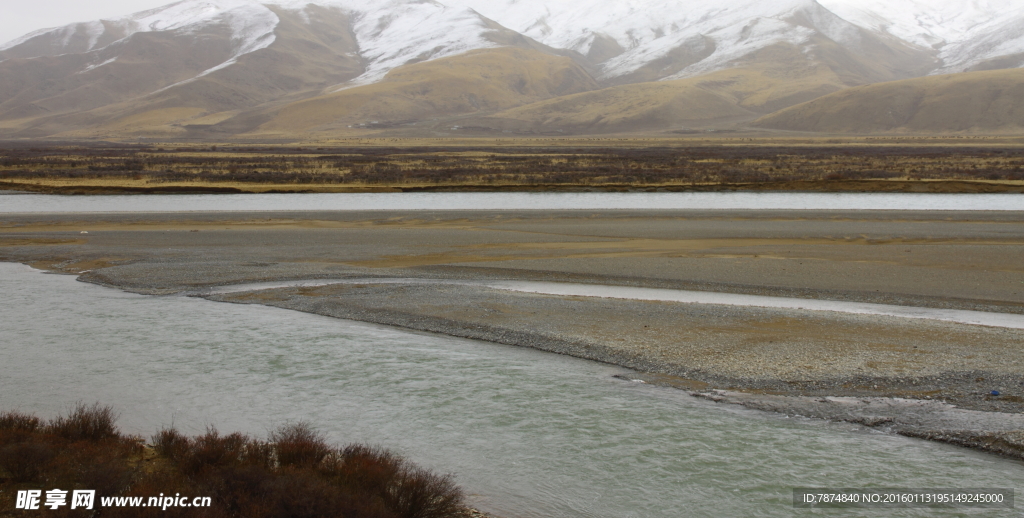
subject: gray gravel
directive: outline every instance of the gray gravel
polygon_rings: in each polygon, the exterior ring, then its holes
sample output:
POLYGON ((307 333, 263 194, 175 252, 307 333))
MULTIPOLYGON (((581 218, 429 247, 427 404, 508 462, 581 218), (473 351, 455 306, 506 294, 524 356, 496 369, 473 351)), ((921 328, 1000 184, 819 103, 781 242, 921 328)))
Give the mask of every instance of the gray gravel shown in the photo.
POLYGON ((773 412, 853 422, 911 436, 939 440, 1024 459, 1024 445, 1019 432, 1024 429, 1024 377, 1018 369, 1024 358, 1024 331, 924 321, 910 321, 820 312, 536 295, 460 285, 404 285, 367 283, 253 291, 206 296, 217 301, 263 304, 324 315, 528 347, 623 366, 638 371, 628 378, 681 388, 696 396, 773 412), (817 336, 797 332, 774 344, 759 324, 796 321, 821 330, 817 336), (916 354, 933 357, 924 368, 905 369, 905 364, 916 354), (837 344, 834 338, 846 328, 860 333, 837 344), (870 336, 885 343, 886 352, 872 351, 872 340, 860 336, 870 336), (977 343, 968 359, 962 354, 964 341, 977 343), (735 353, 737 348, 760 350, 755 357, 735 353), (689 328, 686 336, 663 331, 680 327, 689 328), (814 369, 792 367, 814 362, 814 369))
MULTIPOLYGON (((917 306, 1024 313, 1024 213, 729 211, 421 212, 0 215, 0 259, 81 276, 81 280, 141 293, 202 295, 211 286, 301 279, 402 278, 563 281, 843 300, 917 306)), ((534 295, 467 286, 379 285, 371 284, 204 296, 221 301, 264 304, 333 316, 535 348, 633 368, 635 379, 677 387, 695 394, 772 411, 850 421, 906 434, 1018 456, 1020 423, 1014 413, 1024 411, 1024 339, 1023 331, 883 317, 804 311, 534 295), (829 397, 868 398, 857 404, 838 404, 829 397), (913 406, 890 398, 918 401, 913 406)))

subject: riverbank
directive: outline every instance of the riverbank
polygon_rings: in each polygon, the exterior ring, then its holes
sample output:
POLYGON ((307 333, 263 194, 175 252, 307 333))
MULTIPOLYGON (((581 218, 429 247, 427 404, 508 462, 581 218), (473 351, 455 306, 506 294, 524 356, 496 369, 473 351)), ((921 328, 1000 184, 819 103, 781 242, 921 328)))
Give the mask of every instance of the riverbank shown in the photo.
POLYGON ((323 315, 534 348, 636 369, 633 380, 679 388, 699 397, 769 411, 857 423, 905 435, 939 440, 1024 459, 1024 377, 1018 345, 1024 338, 1024 331, 938 322, 812 311, 688 304, 511 293, 483 287, 451 285, 379 284, 369 283, 285 288, 205 296, 216 301, 267 305, 323 315))
MULTIPOLYGON (((56 416, 77 399, 107 401, 123 412, 125 430, 144 434, 172 424, 188 434, 202 434, 207 423, 217 423, 220 429, 264 436, 268 428, 305 419, 329 434, 331 442, 383 444, 422 466, 454 474, 472 506, 502 517, 622 517, 677 518, 681 507, 701 516, 791 516, 793 487, 861 487, 866 484, 923 487, 1013 487, 1024 485, 1020 461, 941 443, 914 439, 848 423, 796 417, 712 402, 677 389, 635 382, 636 372, 624 368, 531 349, 255 305, 231 304, 184 296, 144 296, 77 281, 72 276, 46 274, 18 264, 0 264, 5 322, 0 331, 8 352, 0 367, 0 392, 10 404, 56 416)), ((926 517, 934 510, 903 511, 904 515, 926 517)))
POLYGON ((0 226, 0 259, 80 275, 83 280, 144 294, 190 293, 225 302, 264 304, 332 316, 536 348, 625 366, 639 371, 634 379, 678 387, 700 396, 783 413, 849 421, 886 430, 1022 457, 1017 412, 1024 410, 1024 334, 1019 330, 840 313, 513 293, 481 286, 374 283, 289 288, 215 295, 205 290, 216 285, 298 279, 374 278, 389 279, 534 280, 661 287, 1021 313, 1024 306, 1024 272, 1017 266, 1024 250, 1024 217, 1018 213, 743 211, 500 212, 421 212, 407 213, 179 214, 5 215, 0 226))
POLYGON ((912 193, 1024 193, 1024 181, 915 179, 875 180, 797 180, 739 183, 657 183, 635 184, 603 182, 551 184, 545 183, 516 184, 477 183, 471 182, 435 184, 422 183, 347 185, 312 183, 304 184, 280 183, 204 182, 158 182, 143 179, 133 180, 98 181, 93 179, 66 180, 42 177, 0 182, 0 190, 48 194, 71 195, 148 194, 246 194, 309 193, 487 192, 813 192, 912 193))

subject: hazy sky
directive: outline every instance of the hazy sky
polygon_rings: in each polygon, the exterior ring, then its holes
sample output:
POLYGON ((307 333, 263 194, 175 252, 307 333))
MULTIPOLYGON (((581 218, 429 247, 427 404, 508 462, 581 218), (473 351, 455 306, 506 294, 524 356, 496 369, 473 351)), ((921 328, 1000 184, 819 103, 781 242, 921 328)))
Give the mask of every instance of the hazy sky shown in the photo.
POLYGON ((37 29, 61 26, 75 22, 88 21, 104 18, 113 18, 139 11, 172 3, 176 0, 0 0, 0 43, 6 42, 37 29))

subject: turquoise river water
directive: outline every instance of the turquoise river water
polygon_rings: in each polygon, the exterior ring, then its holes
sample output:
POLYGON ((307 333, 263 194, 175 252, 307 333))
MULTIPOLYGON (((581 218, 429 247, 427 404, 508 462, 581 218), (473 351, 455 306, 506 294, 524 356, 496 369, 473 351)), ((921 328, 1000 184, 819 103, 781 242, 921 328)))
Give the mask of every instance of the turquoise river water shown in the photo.
POLYGON ((1024 464, 946 445, 905 438, 862 427, 758 412, 692 398, 681 391, 628 381, 629 370, 528 349, 408 331, 260 306, 233 305, 180 296, 156 297, 131 294, 78 282, 72 277, 40 273, 22 265, 0 263, 0 409, 19 409, 50 417, 77 401, 110 403, 120 412, 123 430, 147 435, 172 424, 187 432, 201 432, 208 425, 260 435, 276 425, 295 420, 310 420, 337 442, 367 442, 387 446, 434 470, 454 473, 478 507, 507 518, 741 516, 1021 516, 1017 510, 801 510, 792 508, 792 487, 1003 487, 1024 488, 1024 464))

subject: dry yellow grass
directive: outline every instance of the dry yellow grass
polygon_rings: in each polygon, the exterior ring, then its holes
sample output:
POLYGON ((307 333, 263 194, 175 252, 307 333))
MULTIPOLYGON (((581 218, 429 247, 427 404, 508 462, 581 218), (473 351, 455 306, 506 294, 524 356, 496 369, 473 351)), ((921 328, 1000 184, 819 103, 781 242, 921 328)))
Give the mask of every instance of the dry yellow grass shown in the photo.
POLYGON ((207 115, 206 110, 201 108, 181 107, 156 109, 134 114, 119 118, 93 129, 116 134, 129 134, 141 132, 148 134, 160 134, 170 137, 178 136, 185 133, 185 129, 180 125, 190 123, 193 119, 207 115))
POLYGON ((594 189, 611 190, 767 190, 925 192, 1020 192, 1024 188, 1022 138, 892 138, 818 139, 684 138, 610 138, 510 139, 390 139, 324 140, 299 146, 179 145, 28 148, 0 151, 0 189, 76 194, 127 192, 379 192, 445 190, 529 191, 594 189))
POLYGON ((383 82, 294 103, 282 108, 274 118, 251 135, 339 135, 408 123, 406 129, 412 131, 414 121, 421 131, 470 126, 500 130, 581 133, 629 132, 716 126, 731 127, 766 113, 849 87, 849 82, 823 63, 808 63, 793 46, 781 44, 765 50, 733 68, 686 79, 628 84, 599 89, 595 82, 569 60, 529 50, 510 48, 481 50, 454 57, 402 67, 391 72, 383 82))
MULTIPOLYGON (((631 132, 635 131, 713 127, 717 126, 730 127, 769 112, 822 96, 846 87, 841 78, 828 67, 820 64, 795 66, 792 62, 781 60, 768 60, 762 62, 746 63, 734 68, 685 79, 629 84, 547 100, 503 111, 478 123, 503 129, 520 130, 582 132, 631 132)), ((784 54, 785 48, 773 49, 784 54)))
POLYGON ((863 86, 845 90, 762 117, 753 124, 760 127, 802 131, 841 133, 863 133, 897 131, 920 132, 948 132, 1019 133, 1024 126, 1024 69, 1012 69, 934 76, 863 86))
MULTIPOLYGON (((654 146, 677 147, 681 149, 692 146, 720 146, 765 147, 784 146, 815 147, 843 145, 852 147, 921 146, 954 146, 989 147, 1024 146, 1024 135, 967 135, 945 134, 850 136, 783 135, 753 131, 729 133, 727 138, 721 133, 710 133, 666 136, 664 132, 631 134, 612 134, 597 136, 546 136, 510 137, 403 137, 377 136, 338 137, 327 135, 296 141, 298 146, 347 147, 462 147, 505 148, 513 152, 519 147, 533 147, 539 145, 550 148, 568 147, 575 148, 604 148, 610 146, 622 148, 640 148, 654 146)), ((278 146, 265 144, 250 146, 271 151, 278 146)))
POLYGON ((688 80, 618 86, 544 101, 501 112, 481 123, 504 129, 553 131, 608 130, 626 131, 646 126, 663 128, 691 121, 703 121, 718 119, 750 118, 754 114, 739 107, 727 96, 705 90, 694 85, 688 80))
POLYGON ((272 120, 260 126, 254 134, 288 134, 311 131, 334 131, 355 125, 390 124, 481 112, 491 112, 539 100, 594 89, 597 84, 585 71, 568 58, 548 55, 537 51, 515 48, 500 48, 475 51, 456 56, 402 67, 391 72, 379 83, 352 88, 291 104, 279 110, 272 120))

